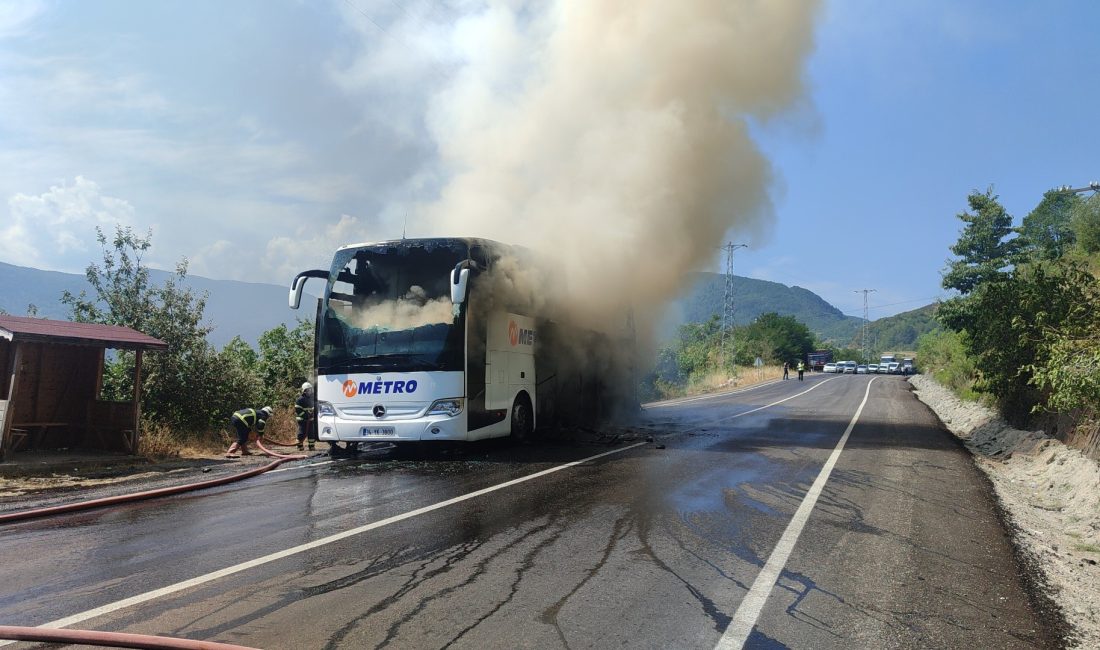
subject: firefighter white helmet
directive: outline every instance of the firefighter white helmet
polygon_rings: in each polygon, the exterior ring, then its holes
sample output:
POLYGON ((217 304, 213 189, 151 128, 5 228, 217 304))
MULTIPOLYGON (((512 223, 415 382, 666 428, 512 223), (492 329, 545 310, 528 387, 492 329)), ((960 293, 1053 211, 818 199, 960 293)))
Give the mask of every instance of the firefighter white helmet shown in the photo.
POLYGON ((302 393, 312 390, 312 386, 309 382, 304 382, 301 386, 302 393))
POLYGON ((273 412, 273 411, 272 407, 268 406, 266 406, 261 409, 262 413, 263 412, 268 416, 270 417, 273 412))

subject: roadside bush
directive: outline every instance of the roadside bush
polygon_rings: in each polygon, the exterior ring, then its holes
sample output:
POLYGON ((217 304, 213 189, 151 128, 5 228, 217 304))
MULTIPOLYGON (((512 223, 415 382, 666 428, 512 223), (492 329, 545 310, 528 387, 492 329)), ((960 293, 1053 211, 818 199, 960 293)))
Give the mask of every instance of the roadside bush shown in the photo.
POLYGON ((974 361, 968 354, 964 339, 965 335, 951 330, 940 330, 927 333, 919 337, 917 355, 922 371, 930 374, 941 384, 951 389, 962 399, 973 401, 978 400, 979 396, 974 387, 977 371, 974 361))

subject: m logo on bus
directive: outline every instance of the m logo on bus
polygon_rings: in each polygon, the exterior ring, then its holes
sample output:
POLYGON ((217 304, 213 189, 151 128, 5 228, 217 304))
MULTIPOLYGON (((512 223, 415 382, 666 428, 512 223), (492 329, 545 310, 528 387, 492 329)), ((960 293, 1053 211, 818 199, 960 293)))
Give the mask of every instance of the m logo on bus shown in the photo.
POLYGON ((532 329, 520 328, 515 321, 509 321, 508 334, 510 343, 513 347, 518 345, 533 346, 535 339, 536 332, 532 329))
POLYGON ((416 391, 419 383, 415 380, 393 380, 383 381, 379 379, 373 382, 360 382, 356 384, 355 380, 348 379, 343 383, 342 388, 344 395, 349 398, 366 394, 376 395, 381 394, 410 394, 416 391))

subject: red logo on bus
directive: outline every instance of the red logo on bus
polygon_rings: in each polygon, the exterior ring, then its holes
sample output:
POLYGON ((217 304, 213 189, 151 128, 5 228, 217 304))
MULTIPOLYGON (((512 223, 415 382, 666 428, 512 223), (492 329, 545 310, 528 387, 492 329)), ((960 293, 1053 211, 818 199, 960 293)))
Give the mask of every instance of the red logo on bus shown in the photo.
POLYGON ((355 397, 358 393, 358 386, 353 380, 349 379, 343 383, 342 388, 343 392, 346 397, 350 398, 355 397))
POLYGON ((510 344, 515 347, 519 341, 519 328, 515 321, 509 321, 508 333, 510 344))

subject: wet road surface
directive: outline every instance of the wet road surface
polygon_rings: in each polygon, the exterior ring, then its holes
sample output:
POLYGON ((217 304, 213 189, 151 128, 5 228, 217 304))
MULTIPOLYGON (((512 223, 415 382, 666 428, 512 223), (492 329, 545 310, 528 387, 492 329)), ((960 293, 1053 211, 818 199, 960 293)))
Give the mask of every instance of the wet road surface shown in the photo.
POLYGON ((806 382, 784 381, 735 394, 647 407, 638 427, 656 437, 651 444, 484 446, 453 459, 353 461, 270 474, 212 491, 5 526, 0 530, 5 559, 0 566, 0 624, 41 625, 76 616, 69 627, 170 635, 268 648, 602 648, 1055 647, 1056 640, 1032 607, 986 480, 900 377, 808 375, 806 382), (832 469, 793 546, 739 640, 730 621, 749 617, 746 597, 824 467, 832 469), (848 428, 844 450, 828 461, 848 428))

